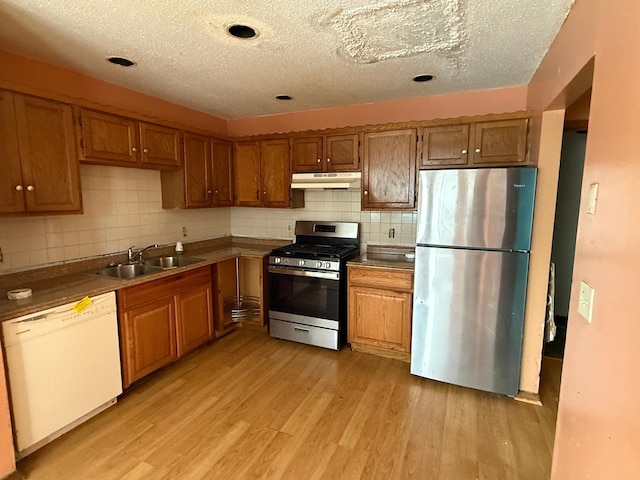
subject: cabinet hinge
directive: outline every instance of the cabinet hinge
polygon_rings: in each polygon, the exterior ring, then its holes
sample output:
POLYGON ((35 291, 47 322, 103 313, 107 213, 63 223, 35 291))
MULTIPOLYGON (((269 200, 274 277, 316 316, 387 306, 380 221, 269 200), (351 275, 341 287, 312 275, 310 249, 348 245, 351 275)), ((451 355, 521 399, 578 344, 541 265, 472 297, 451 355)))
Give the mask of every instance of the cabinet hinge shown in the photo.
POLYGON ((83 126, 82 117, 80 114, 77 118, 78 125, 82 127, 83 126))
POLYGON ((80 140, 80 145, 83 150, 85 147, 84 139, 82 137, 80 140))

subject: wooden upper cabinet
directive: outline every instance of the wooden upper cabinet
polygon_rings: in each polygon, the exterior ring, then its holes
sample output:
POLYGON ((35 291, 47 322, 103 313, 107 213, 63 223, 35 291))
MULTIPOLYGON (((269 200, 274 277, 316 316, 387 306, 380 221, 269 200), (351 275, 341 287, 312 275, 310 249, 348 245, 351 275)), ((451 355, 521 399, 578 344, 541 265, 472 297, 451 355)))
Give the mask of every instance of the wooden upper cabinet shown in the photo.
POLYGON ((343 135, 325 136, 325 158, 327 171, 357 171, 360 169, 359 162, 359 134, 347 134, 343 135))
POLYGON ((141 159, 143 164, 147 164, 156 166, 175 167, 180 167, 182 163, 180 153, 180 132, 176 129, 160 125, 139 122, 140 140, 142 151, 141 159))
POLYGON ((480 122, 473 124, 470 142, 471 165, 519 164, 527 162, 527 134, 528 118, 496 121, 480 122))
POLYGON ((323 137, 319 136, 315 137, 303 137, 293 138, 291 141, 292 167, 293 172, 321 172, 324 170, 323 153, 323 137))
POLYGON ((109 163, 114 165, 133 166, 140 163, 140 150, 137 120, 87 109, 83 109, 79 114, 80 138, 80 160, 89 163, 109 163))
POLYGON ((75 147, 72 109, 70 105, 40 98, 17 94, 3 91, 0 104, 2 120, 0 132, 3 149, 3 171, 0 185, 3 190, 0 196, 0 213, 82 213, 82 207, 79 168, 75 147))
POLYGON ((25 195, 17 130, 13 94, 6 91, 0 90, 0 145, 2 145, 2 173, 0 177, 0 213, 21 213, 25 211, 25 195))
POLYGON ((292 166, 292 172, 322 172, 345 171, 359 171, 359 134, 345 134, 343 135, 335 135, 293 138, 291 142, 292 166))
POLYGON ((184 174, 186 207, 207 207, 211 206, 211 170, 210 166, 211 158, 210 141, 209 137, 187 132, 183 135, 184 141, 184 174))
POLYGON ((108 113, 77 107, 79 150, 79 154, 81 162, 131 167, 157 168, 161 169, 165 168, 180 167, 182 163, 180 140, 180 131, 174 128, 140 121, 134 119, 108 113))
POLYGON ((369 210, 388 209, 414 209, 415 203, 416 154, 417 144, 417 133, 416 129, 373 132, 365 132, 363 139, 362 207, 369 210))
POLYGON ((469 135, 470 129, 468 124, 432 127, 425 127, 423 130, 422 145, 422 151, 420 167, 451 165, 466 165, 468 161, 469 135))
POLYGON ((277 140, 270 140, 261 142, 261 165, 262 187, 262 204, 266 207, 286 207, 290 206, 291 178, 289 158, 289 143, 287 139, 279 139, 277 140))
POLYGON ((212 139, 212 170, 213 174, 212 183, 213 192, 212 201, 213 206, 220 207, 233 205, 233 166, 232 143, 222 140, 212 139))
POLYGON ((260 142, 256 141, 236 142, 235 146, 234 191, 234 205, 239 206, 261 206, 261 200, 260 189, 261 185, 260 178, 260 142))

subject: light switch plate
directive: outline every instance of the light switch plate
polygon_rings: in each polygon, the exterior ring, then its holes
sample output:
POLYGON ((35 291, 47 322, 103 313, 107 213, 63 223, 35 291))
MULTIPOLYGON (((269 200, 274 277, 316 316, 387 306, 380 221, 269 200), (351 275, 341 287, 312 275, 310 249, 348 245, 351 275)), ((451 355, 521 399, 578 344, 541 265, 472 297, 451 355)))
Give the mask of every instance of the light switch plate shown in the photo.
POLYGON ((597 198, 598 189, 599 183, 591 183, 589 190, 587 206, 587 213, 594 215, 595 214, 597 198))
POLYGON ((578 303, 578 312, 588 323, 592 323, 592 315, 594 295, 594 288, 584 282, 580 282, 580 287, 578 303))

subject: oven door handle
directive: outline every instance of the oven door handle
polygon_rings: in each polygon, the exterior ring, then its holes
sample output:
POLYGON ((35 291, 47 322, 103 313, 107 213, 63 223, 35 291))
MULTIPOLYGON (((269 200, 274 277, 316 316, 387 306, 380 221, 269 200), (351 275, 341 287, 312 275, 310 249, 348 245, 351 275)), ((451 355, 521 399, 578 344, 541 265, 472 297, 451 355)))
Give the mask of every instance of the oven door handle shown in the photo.
POLYGON ((339 280, 340 276, 339 272, 325 272, 305 270, 291 269, 280 267, 272 266, 268 266, 268 272, 272 273, 305 277, 318 278, 332 280, 339 280))

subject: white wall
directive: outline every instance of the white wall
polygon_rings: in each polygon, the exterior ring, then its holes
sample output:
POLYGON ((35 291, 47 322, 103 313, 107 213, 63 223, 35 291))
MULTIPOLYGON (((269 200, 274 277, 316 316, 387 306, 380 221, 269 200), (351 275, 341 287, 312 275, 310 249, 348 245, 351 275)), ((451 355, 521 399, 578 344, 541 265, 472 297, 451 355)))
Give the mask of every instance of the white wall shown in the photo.
POLYGON ((292 228, 297 219, 316 220, 336 220, 361 222, 363 248, 368 243, 402 245, 413 245, 415 241, 416 212, 361 212, 360 207, 360 191, 305 191, 306 208, 299 209, 232 208, 183 210, 163 210, 161 205, 160 171, 103 166, 81 165, 81 175, 84 213, 79 215, 0 217, 0 244, 4 261, 0 263, 0 274, 14 272, 73 260, 125 251, 131 244, 140 247, 155 243, 162 245, 174 244, 178 239, 187 242, 230 235, 287 239, 293 238, 292 228), (395 228, 395 238, 388 238, 389 228, 395 228), (182 236, 182 227, 187 227, 187 238, 182 236))

